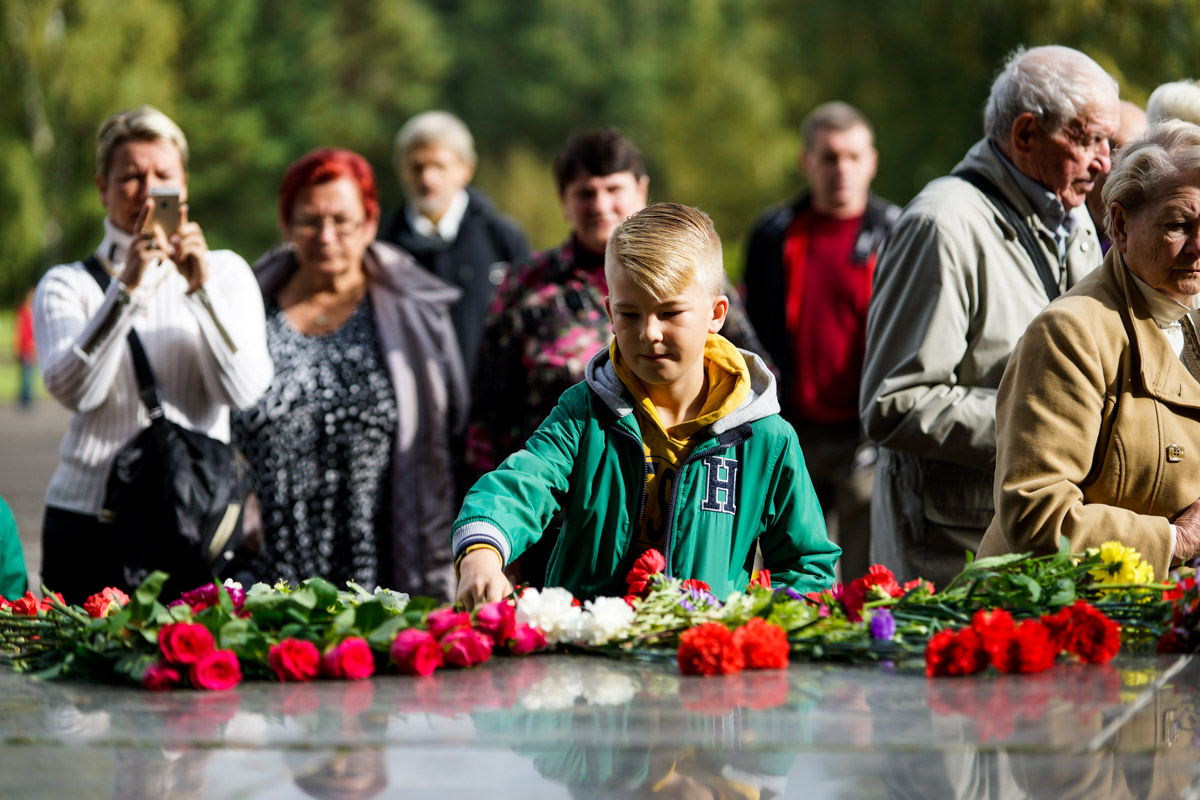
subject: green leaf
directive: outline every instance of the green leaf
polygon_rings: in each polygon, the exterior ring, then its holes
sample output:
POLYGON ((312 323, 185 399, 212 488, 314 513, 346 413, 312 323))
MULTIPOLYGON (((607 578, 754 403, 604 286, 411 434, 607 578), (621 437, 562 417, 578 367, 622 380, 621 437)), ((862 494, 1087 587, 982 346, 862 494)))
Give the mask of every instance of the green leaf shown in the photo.
POLYGON ((148 576, 137 589, 129 605, 133 619, 144 620, 149 619, 153 613, 164 584, 168 577, 167 573, 160 571, 155 571, 148 576))
POLYGON ((1077 596, 1075 582, 1068 578, 1060 578, 1055 585, 1055 590, 1048 600, 1049 605, 1059 607, 1070 605, 1074 602, 1077 596))
POLYGON ((379 626, 392 615, 388 614, 380 602, 372 600, 361 604, 355 611, 355 620, 354 624, 358 631, 365 635, 379 626))
POLYGON ((1030 558, 1030 553, 1009 553, 1011 554, 998 555, 975 560, 970 566, 970 571, 985 570, 995 570, 1030 558))
POLYGON ((290 598, 292 604, 306 610, 310 611, 318 606, 318 595, 316 590, 309 586, 307 581, 304 586, 293 593, 290 598))
POLYGON ((302 584, 302 589, 309 589, 313 591, 316 599, 315 606, 317 608, 326 609, 336 604, 338 591, 332 583, 321 578, 311 578, 306 580, 302 584))
POLYGON ((408 627, 405 620, 399 616, 390 616, 387 620, 373 630, 367 633, 365 637, 371 647, 376 650, 387 650, 399 631, 408 627))
POLYGON ((1012 582, 1017 585, 1024 587, 1029 595, 1029 602, 1036 605, 1042 596, 1042 590, 1038 583, 1034 579, 1027 575, 1021 574, 1014 574, 1012 577, 1012 582))

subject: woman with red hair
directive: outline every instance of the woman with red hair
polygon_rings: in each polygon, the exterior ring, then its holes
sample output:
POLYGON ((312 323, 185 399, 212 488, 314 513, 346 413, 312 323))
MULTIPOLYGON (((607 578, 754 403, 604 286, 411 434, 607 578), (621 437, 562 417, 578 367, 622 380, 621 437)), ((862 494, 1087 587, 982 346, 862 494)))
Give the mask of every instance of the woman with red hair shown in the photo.
POLYGON ((467 403, 466 380, 449 312, 460 291, 420 267, 406 251, 374 240, 380 213, 373 171, 361 155, 342 149, 319 149, 290 165, 280 185, 279 219, 287 244, 266 254, 254 267, 266 308, 268 345, 275 367, 275 379, 260 402, 234 419, 234 436, 256 474, 263 536, 253 576, 267 582, 321 576, 340 586, 347 581, 448 598, 453 590, 452 554, 447 533, 455 513, 449 437, 461 424, 467 403))

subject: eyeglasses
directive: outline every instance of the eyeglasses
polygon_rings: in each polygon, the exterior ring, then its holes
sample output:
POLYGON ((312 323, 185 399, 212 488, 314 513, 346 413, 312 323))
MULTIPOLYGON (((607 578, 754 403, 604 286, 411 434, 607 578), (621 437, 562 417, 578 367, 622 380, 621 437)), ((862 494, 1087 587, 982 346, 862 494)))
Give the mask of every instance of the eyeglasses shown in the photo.
POLYGON ((337 217, 298 218, 293 222, 292 229, 296 234, 307 237, 319 236, 324 230, 327 222, 331 223, 337 236, 344 238, 353 234, 359 230, 364 223, 366 219, 349 220, 337 217))

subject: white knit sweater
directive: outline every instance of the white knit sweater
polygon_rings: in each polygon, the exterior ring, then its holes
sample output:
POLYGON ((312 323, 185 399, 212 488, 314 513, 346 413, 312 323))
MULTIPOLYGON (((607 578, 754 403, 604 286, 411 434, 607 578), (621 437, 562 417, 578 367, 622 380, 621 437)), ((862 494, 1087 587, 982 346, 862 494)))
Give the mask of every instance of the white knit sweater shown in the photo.
MULTIPOLYGON (((86 514, 97 514, 101 508, 107 475, 116 452, 141 429, 149 425, 148 415, 138 396, 136 377, 126 337, 131 327, 137 331, 153 371, 166 418, 225 442, 229 439, 229 407, 248 408, 261 394, 273 378, 273 365, 266 348, 261 294, 250 268, 241 257, 229 251, 209 251, 206 262, 208 277, 202 291, 187 296, 187 283, 170 261, 149 267, 141 285, 129 293, 115 277, 105 293, 80 261, 54 267, 39 281, 34 300, 35 338, 46 388, 60 403, 75 412, 60 446, 60 463, 47 490, 46 505, 86 514)), ((118 275, 131 237, 105 220, 105 236, 96 252, 102 264, 118 275)))

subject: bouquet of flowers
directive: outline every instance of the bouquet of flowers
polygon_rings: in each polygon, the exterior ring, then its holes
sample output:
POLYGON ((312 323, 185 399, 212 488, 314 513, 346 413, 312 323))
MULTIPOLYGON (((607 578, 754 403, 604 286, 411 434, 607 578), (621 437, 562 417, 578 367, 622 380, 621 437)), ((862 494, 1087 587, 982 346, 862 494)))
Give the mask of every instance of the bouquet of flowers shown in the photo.
POLYGON ((165 605, 158 598, 167 575, 156 571, 129 597, 114 588, 90 597, 82 608, 63 604, 61 596, 49 594, 40 602, 31 595, 0 607, 0 660, 39 677, 78 677, 106 682, 131 682, 156 691, 188 685, 205 690, 229 689, 246 678, 304 682, 319 677, 344 680, 362 680, 385 668, 406 674, 427 675, 441 667, 467 667, 486 662, 495 651, 519 656, 545 647, 545 638, 537 631, 516 622, 514 605, 509 601, 481 606, 472 615, 438 607, 431 598, 413 598, 380 588, 371 594, 351 583, 343 592, 318 577, 297 586, 256 584, 248 591, 234 583, 204 585, 165 605))
POLYGON ((1018 554, 968 561, 966 568, 941 590, 920 579, 902 585, 880 564, 849 583, 804 596, 789 587, 773 587, 767 570, 755 574, 746 590, 718 599, 703 581, 668 578, 664 556, 654 549, 641 555, 627 576, 627 595, 579 601, 563 588, 528 589, 468 613, 383 589, 368 592, 350 582, 344 591, 317 577, 294 586, 208 584, 166 605, 158 600, 166 574, 154 573, 129 597, 112 588, 92 597, 81 607, 68 606, 48 591, 40 600, 29 594, 14 603, 0 602, 0 662, 45 677, 70 676, 163 689, 187 685, 202 689, 228 689, 245 678, 304 682, 320 677, 355 681, 384 670, 425 677, 442 668, 475 667, 497 654, 520 656, 550 648, 639 660, 674 660, 683 674, 728 675, 747 669, 783 669, 790 659, 876 661, 923 668, 930 677, 968 675, 991 666, 1007 674, 1045 671, 1061 656, 1086 664, 1107 664, 1121 647, 1193 652, 1200 648, 1200 590, 1190 576, 1158 584, 1138 553, 1114 541, 1080 555, 1065 546, 1050 556, 1018 554))

